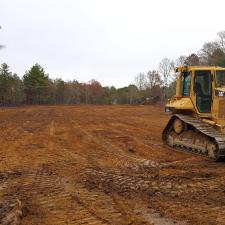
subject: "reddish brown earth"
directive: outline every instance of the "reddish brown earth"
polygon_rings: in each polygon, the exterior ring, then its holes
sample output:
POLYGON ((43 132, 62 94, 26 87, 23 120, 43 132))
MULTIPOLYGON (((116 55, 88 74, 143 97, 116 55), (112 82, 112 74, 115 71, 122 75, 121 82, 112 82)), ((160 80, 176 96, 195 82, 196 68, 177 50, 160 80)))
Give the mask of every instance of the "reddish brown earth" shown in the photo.
POLYGON ((143 224, 169 225, 174 224, 225 224, 225 163, 216 163, 199 156, 171 150, 162 144, 161 137, 162 130, 170 117, 164 114, 162 107, 154 106, 36 106, 34 107, 8 108, 0 109, 0 220, 2 224, 42 225, 47 224, 55 225, 60 224, 88 224, 97 225, 110 224, 114 225, 143 224))

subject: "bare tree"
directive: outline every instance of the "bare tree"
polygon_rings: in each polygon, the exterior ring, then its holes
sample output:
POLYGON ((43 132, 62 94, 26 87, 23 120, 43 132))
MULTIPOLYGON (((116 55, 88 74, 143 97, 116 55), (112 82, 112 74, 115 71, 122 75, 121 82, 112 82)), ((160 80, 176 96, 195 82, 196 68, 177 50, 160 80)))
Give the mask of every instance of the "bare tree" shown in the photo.
MULTIPOLYGON (((221 35, 221 39, 220 41, 208 42, 204 44, 202 49, 200 51, 198 55, 199 56, 199 60, 201 65, 218 65, 221 64, 221 62, 218 64, 218 59, 220 62, 220 58, 223 58, 224 56, 225 50, 225 46, 223 47, 221 46, 225 44, 224 40, 222 37, 222 33, 221 35)), ((225 64, 222 62, 222 65, 219 66, 221 66, 225 64)))
POLYGON ((158 71, 152 70, 154 71, 148 71, 147 75, 146 76, 146 86, 151 89, 156 86, 159 85, 163 84, 162 83, 162 80, 161 79, 158 71))
POLYGON ((222 32, 218 32, 217 34, 219 38, 219 42, 223 49, 225 46, 225 31, 220 31, 222 32))
POLYGON ((163 93, 165 100, 166 98, 166 88, 168 87, 169 81, 169 80, 172 76, 172 74, 171 73, 174 67, 174 62, 171 60, 167 58, 165 58, 160 62, 159 67, 159 72, 163 79, 163 93))
POLYGON ((176 60, 175 64, 177 64, 175 65, 179 67, 180 66, 184 66, 185 64, 185 60, 186 62, 187 57, 183 55, 182 55, 176 60))
POLYGON ((146 78, 144 73, 139 73, 135 78, 135 83, 139 90, 144 90, 146 86, 146 78))
POLYGON ((215 42, 206 42, 203 46, 201 50, 199 52, 199 54, 198 54, 202 62, 202 64, 203 64, 207 65, 209 60, 210 56, 213 55, 214 51, 220 48, 220 47, 219 43, 214 41, 215 42))
POLYGON ((167 58, 165 58, 160 62, 159 67, 159 72, 161 75, 163 79, 164 88, 165 87, 169 86, 168 85, 169 78, 171 75, 171 73, 174 67, 174 62, 171 60, 167 58))

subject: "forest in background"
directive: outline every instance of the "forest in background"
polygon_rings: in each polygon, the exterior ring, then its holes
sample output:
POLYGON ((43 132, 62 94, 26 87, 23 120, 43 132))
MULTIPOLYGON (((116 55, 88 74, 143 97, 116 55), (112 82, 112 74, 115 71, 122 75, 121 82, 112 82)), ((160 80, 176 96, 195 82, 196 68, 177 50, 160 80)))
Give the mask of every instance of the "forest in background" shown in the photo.
MULTIPOLYGON (((61 79, 51 79, 42 66, 38 64, 33 65, 21 78, 15 73, 10 71, 10 67, 6 63, 2 63, 0 67, 0 106, 12 106, 24 104, 143 104, 160 102, 171 97, 175 92, 175 75, 173 71, 175 66, 189 65, 194 66, 202 65, 207 66, 218 66, 225 67, 225 31, 217 33, 217 39, 214 41, 206 42, 198 52, 187 56, 180 56, 176 61, 166 58, 164 58, 159 64, 158 69, 148 71, 147 73, 140 73, 135 76, 133 84, 120 88, 116 88, 113 86, 102 86, 97 80, 91 80, 86 83, 81 83, 75 79, 71 81, 65 81, 61 79)), ((4 46, 0 45, 0 49, 4 46)))

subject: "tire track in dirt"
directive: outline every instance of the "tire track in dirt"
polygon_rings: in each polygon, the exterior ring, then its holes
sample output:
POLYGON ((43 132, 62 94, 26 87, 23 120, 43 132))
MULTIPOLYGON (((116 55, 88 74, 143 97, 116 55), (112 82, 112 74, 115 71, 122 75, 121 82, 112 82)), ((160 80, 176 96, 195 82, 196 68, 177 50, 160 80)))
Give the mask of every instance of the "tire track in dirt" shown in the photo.
MULTIPOLYGON (((139 115, 145 115, 145 119, 139 121, 138 116, 142 109, 135 112, 135 107, 114 107, 87 107, 81 106, 77 107, 57 106, 58 107, 29 108, 25 110, 19 110, 19 117, 14 119, 17 112, 13 112, 13 116, 4 116, 10 125, 4 124, 7 132, 3 135, 0 130, 0 141, 4 142, 0 148, 0 152, 4 157, 1 162, 6 162, 7 166, 0 163, 0 201, 8 198, 14 200, 18 197, 23 204, 26 216, 22 219, 21 225, 54 224, 127 224, 166 224, 164 219, 168 217, 173 218, 178 221, 183 218, 193 224, 224 224, 225 219, 224 180, 224 166, 207 162, 194 156, 188 156, 176 157, 180 154, 172 154, 169 161, 163 146, 157 147, 158 139, 154 140, 161 128, 157 126, 154 136, 149 142, 145 140, 148 132, 153 131, 154 127, 147 126, 147 132, 142 136, 141 130, 145 128, 144 121, 152 122, 147 116, 147 110, 139 115), (121 124, 132 123, 126 113, 132 108, 136 116, 131 118, 135 124, 142 124, 136 128, 129 126, 111 125, 109 121, 115 122, 119 120, 121 124), (148 142, 157 148, 158 157, 162 157, 162 162, 148 153, 148 142), (137 147, 137 152, 130 152, 128 148, 132 144, 137 147), (162 212, 158 219, 153 216, 154 212, 162 212), (153 212, 149 211, 149 207, 153 208, 153 212), (141 150, 146 150, 146 155, 141 150), (121 112, 122 108, 126 112, 121 112)), ((169 219, 169 224, 174 224, 169 219)), ((152 121, 154 125, 158 121, 152 121)))
MULTIPOLYGON (((29 212, 32 214, 40 213, 44 219, 41 220, 42 224, 62 224, 66 220, 68 224, 111 224, 115 225, 132 224, 141 224, 142 220, 138 219, 139 223, 133 223, 130 219, 125 217, 123 211, 121 211, 111 197, 100 192, 93 191, 89 191, 84 187, 76 185, 66 178, 60 178, 58 174, 53 174, 47 164, 42 169, 38 170, 36 174, 30 174, 25 178, 28 178, 24 184, 22 189, 25 195, 28 191, 32 196, 32 200, 31 205, 27 204, 26 206, 32 210, 32 201, 36 212, 29 212), (66 214, 67 218, 64 218, 66 214), (35 183, 34 179, 35 176, 35 183)), ((29 217, 23 221, 23 224, 31 224, 27 222, 31 219, 29 217)), ((39 217, 37 221, 41 221, 39 217)))
MULTIPOLYGON (((133 167, 141 164, 141 165, 145 164, 149 164, 145 162, 150 162, 150 166, 152 170, 151 161, 146 159, 135 157, 129 155, 127 156, 123 149, 113 145, 105 140, 103 140, 100 138, 95 136, 90 132, 80 126, 79 122, 72 120, 71 124, 74 126, 76 132, 77 130, 82 131, 89 140, 89 142, 93 142, 99 146, 101 147, 102 151, 107 153, 105 157, 107 158, 110 157, 115 157, 120 160, 124 165, 124 162, 130 161, 132 163, 125 166, 129 167, 132 164, 133 167)), ((105 178, 101 173, 101 175, 99 179, 102 180, 100 182, 96 181, 97 183, 101 185, 102 183, 107 184, 107 181, 112 181, 113 179, 113 185, 117 186, 118 190, 122 191, 123 189, 132 191, 133 193, 136 189, 138 192, 149 189, 150 185, 149 184, 150 182, 143 179, 143 175, 142 173, 141 177, 136 177, 133 175, 121 175, 121 171, 118 171, 118 174, 114 175, 110 174, 106 174, 105 178)), ((88 170, 90 177, 86 179, 90 180, 92 180, 96 178, 95 174, 93 174, 93 170, 89 171, 88 170)), ((159 190, 159 184, 157 187, 155 186, 155 190, 159 190)), ((98 148, 98 152, 97 157, 99 157, 100 152, 98 148)), ((87 173, 86 173, 84 177, 87 177, 87 173)), ((103 157, 103 154, 101 153, 101 157, 103 157)), ((153 175, 154 177, 155 175, 155 170, 153 175)), ((99 174, 97 174, 97 177, 99 177, 99 174)), ((170 185, 172 184, 166 184, 168 185, 166 186, 170 185)), ((150 215, 147 217, 150 218, 150 215)), ((164 185, 165 187, 165 184, 161 184, 164 185)), ((101 170, 100 173, 102 172, 101 170)), ((162 222, 160 219, 159 220, 162 222)))
POLYGON ((176 156, 176 162, 179 157, 180 161, 185 160, 189 157, 193 158, 196 157, 196 160, 201 160, 201 156, 195 155, 181 151, 176 150, 176 151, 170 149, 162 143, 161 138, 159 143, 157 140, 156 142, 155 137, 152 137, 152 130, 150 131, 146 129, 141 129, 138 127, 130 124, 125 121, 116 120, 116 122, 114 118, 108 118, 103 124, 99 121, 94 121, 91 126, 87 126, 88 131, 101 139, 107 140, 108 142, 113 143, 121 148, 125 151, 129 151, 133 152, 141 157, 151 157, 151 160, 155 160, 161 163, 172 162, 174 160, 174 156, 176 156), (166 162, 165 161, 165 155, 166 156, 166 162), (164 151, 164 155, 162 154, 164 151))
MULTIPOLYGON (((147 193, 149 194, 149 189, 153 190, 153 194, 154 193, 159 191, 159 193, 167 194, 170 196, 175 197, 179 194, 185 193, 187 185, 185 184, 174 184, 175 181, 172 182, 167 180, 166 181, 162 181, 150 183, 151 184, 150 186, 148 181, 144 181, 142 178, 138 178, 138 179, 133 177, 121 175, 118 176, 110 174, 111 175, 102 176, 94 174, 91 172, 88 180, 94 179, 94 177, 102 177, 98 179, 97 178, 96 184, 98 188, 98 185, 109 185, 108 189, 104 190, 108 191, 112 188, 113 191, 118 190, 121 195, 121 190, 125 189, 125 192, 131 193, 137 191, 140 193, 144 193, 148 189, 147 193)), ((104 139, 98 136, 96 137, 95 132, 94 134, 90 131, 86 129, 83 128, 83 130, 90 138, 96 142, 101 145, 104 144, 104 146, 112 146, 112 143, 108 144, 108 139, 107 141, 104 139)), ((186 162, 184 161, 192 161, 197 158, 193 156, 190 156, 190 159, 184 158, 186 159, 176 160, 175 159, 174 164, 182 164, 186 162)), ((165 163, 161 163, 160 166, 165 168, 172 165, 174 163, 172 162, 167 162, 165 163)), ((114 152, 118 152, 118 148, 120 149, 119 147, 115 146, 117 151, 114 152)), ((95 125, 96 128, 99 125, 95 125)), ((119 152, 123 152, 125 150, 123 150, 119 152)), ((135 162, 136 164, 136 159, 135 162)), ((101 170, 100 173, 102 172, 101 170)))
MULTIPOLYGON (((52 173, 51 168, 46 165, 41 169, 36 172, 38 173, 30 173, 27 177, 26 181, 23 185, 21 194, 25 194, 28 192, 30 196, 30 202, 25 205, 29 209, 29 213, 32 215, 33 225, 37 220, 39 224, 49 224, 55 225, 60 224, 98 224, 102 225, 109 224, 103 218, 98 215, 94 214, 90 209, 82 204, 79 200, 74 197, 75 187, 73 191, 65 189, 65 187, 67 184, 64 179, 60 178, 58 174, 52 173)), ((30 219, 29 215, 22 220, 23 224, 30 224, 30 219)))
MULTIPOLYGON (((62 224, 66 222, 69 224, 121 224, 127 224, 124 219, 120 211, 116 209, 116 205, 110 197, 99 193, 95 194, 82 188, 73 185, 73 190, 69 190, 65 188, 68 184, 64 179, 60 178, 60 174, 56 171, 52 169, 54 165, 49 163, 43 164, 37 163, 31 171, 25 164, 23 170, 28 169, 23 174, 20 180, 20 186, 16 185, 11 191, 16 192, 18 196, 22 199, 28 211, 28 215, 22 220, 22 224, 31 224, 36 224, 35 220, 40 222, 37 223, 48 224, 62 224), (95 203, 95 207, 90 207, 91 202, 95 203), (32 215, 32 221, 31 219, 29 215, 32 215), (75 193, 75 189, 79 194, 75 193), (98 210, 95 209, 97 206, 98 210)), ((43 134, 49 133, 49 151, 54 149, 58 143, 54 139, 55 122, 49 121, 49 125, 45 126, 45 130, 43 130, 43 134)), ((29 138, 23 141, 27 144, 30 142, 29 138)), ((71 151, 65 152, 70 158, 71 151)), ((51 151, 47 156, 51 156, 51 151)), ((13 148, 17 148, 16 144, 13 148)))
MULTIPOLYGON (((152 135, 152 129, 148 130, 136 126, 132 123, 128 123, 129 120, 133 121, 132 118, 122 120, 121 117, 111 117, 113 116, 104 117, 104 121, 101 116, 99 119, 96 115, 95 117, 97 119, 93 121, 89 119, 96 113, 94 111, 92 116, 91 112, 87 117, 87 121, 80 120, 80 116, 79 115, 76 121, 80 126, 87 131, 93 136, 108 143, 112 144, 117 147, 123 149, 123 153, 128 151, 133 152, 141 158, 147 158, 151 157, 151 160, 156 160, 157 162, 166 163, 169 161, 171 162, 180 158, 180 161, 185 160, 189 157, 193 157, 192 154, 187 154, 183 152, 177 151, 172 151, 164 146, 160 140, 159 144, 152 135), (173 154, 167 154, 171 152, 173 154), (164 155, 161 154, 164 152, 164 155)), ((202 159, 198 156, 194 156, 198 160, 202 159)), ((72 116, 76 116, 69 112, 72 116)))
MULTIPOLYGON (((162 225, 183 225, 187 224, 186 221, 180 221, 176 222, 159 214, 153 209, 150 210, 148 205, 143 204, 143 202, 138 204, 138 202, 151 196, 160 196, 162 193, 167 194, 171 194, 172 186, 170 182, 148 180, 141 177, 125 174, 121 173, 121 171, 99 171, 92 169, 88 169, 85 171, 86 177, 86 187, 92 189, 94 188, 113 195, 117 192, 119 196, 123 196, 127 198, 134 198, 138 196, 138 200, 134 208, 133 209, 134 204, 124 207, 130 209, 130 213, 129 211, 125 212, 128 214, 132 213, 134 221, 137 221, 137 218, 139 218, 147 224, 162 225)), ((133 218, 130 215, 129 218, 133 218)), ((140 222, 136 223, 140 225, 140 222)))
MULTIPOLYGON (((90 141, 95 143, 96 144, 100 147, 101 147, 101 154, 102 152, 101 158, 104 154, 106 158, 112 157, 116 159, 115 166, 119 166, 120 165, 131 168, 133 167, 134 169, 139 166, 146 166, 144 165, 150 166, 157 167, 158 163, 154 161, 142 157, 134 156, 133 156, 129 154, 119 147, 106 140, 102 138, 100 138, 80 126, 78 122, 72 119, 71 118, 71 122, 76 130, 80 130, 85 136, 89 138, 90 141)), ((99 158, 99 153, 98 151, 96 157, 99 158)))
MULTIPOLYGON (((21 170, 20 183, 17 178, 16 180, 8 179, 6 180, 1 187, 2 193, 5 197, 3 199, 11 196, 21 198, 25 201, 28 197, 32 202, 32 198, 38 193, 33 193, 33 189, 35 189, 40 183, 40 179, 43 177, 38 174, 36 174, 35 169, 39 167, 40 162, 36 159, 32 162, 32 168, 30 161, 25 160, 30 158, 24 157, 24 160, 19 159, 20 163, 23 161, 22 165, 20 165, 20 172, 21 170)), ((8 146, 3 146, 8 149, 8 152, 12 152, 16 153, 17 160, 25 150, 24 151, 24 146, 29 147, 34 154, 35 149, 31 148, 37 140, 35 139, 36 132, 34 136, 33 128, 38 123, 40 126, 39 121, 32 122, 23 121, 19 128, 22 126, 24 128, 30 127, 32 132, 25 132, 18 137, 12 144, 8 144, 8 146)), ((39 131, 39 135, 42 135, 46 137, 46 132, 48 132, 48 126, 52 127, 51 124, 49 125, 45 122, 43 127, 45 128, 39 131)), ((7 172, 6 169, 8 170, 12 163, 9 162, 8 168, 3 168, 4 174, 7 172)), ((12 158, 10 161, 14 161, 12 158)), ((31 153, 26 153, 31 155, 31 153)), ((23 154, 22 158, 25 155, 23 154)), ((54 184, 49 183, 52 185, 54 184)), ((7 156, 10 157, 12 156, 7 156)), ((2 166, 1 169, 2 171, 2 166)), ((18 166, 17 169, 18 171, 18 166)))
POLYGON ((88 168, 85 172, 86 177, 88 177, 86 180, 87 186, 89 183, 94 185, 94 187, 101 188, 107 188, 104 190, 109 191, 111 187, 111 189, 125 195, 128 194, 128 195, 136 193, 141 195, 145 194, 149 195, 156 194, 161 194, 161 193, 170 195, 179 193, 188 186, 184 184, 175 185, 172 180, 160 178, 156 179, 155 178, 154 170, 153 173, 147 177, 142 176, 142 174, 134 174, 136 173, 130 174, 124 171, 116 170, 111 171, 109 170, 102 171, 104 170, 99 170, 88 168))
MULTIPOLYGON (((26 163, 26 157, 29 153, 30 154, 29 150, 34 150, 37 148, 43 148, 43 143, 37 143, 38 141, 35 137, 36 133, 32 132, 25 132, 21 127, 25 124, 21 124, 21 125, 14 129, 14 130, 14 133, 10 133, 12 141, 8 142, 6 142, 3 138, 2 143, 2 144, 0 148, 1 155, 3 159, 2 161, 7 164, 6 168, 4 169, 9 170, 13 168, 11 167, 16 167, 15 162, 22 162, 26 163), (15 132, 15 131, 19 131, 17 132, 15 132)), ((49 124, 45 124, 46 127, 49 124)), ((24 165, 21 166, 25 166, 25 163, 24 165)))
MULTIPOLYGON (((71 118, 69 124, 70 124, 74 130, 74 134, 72 135, 75 135, 80 132, 77 131, 82 131, 82 133, 86 135, 84 136, 89 139, 89 141, 93 142, 102 148, 103 146, 98 140, 96 143, 96 138, 94 137, 89 133, 80 127, 78 123, 76 121, 76 125, 74 127, 74 121, 73 119, 71 124, 71 118)), ((80 192, 78 193, 80 194, 76 195, 76 199, 81 203, 86 206, 90 204, 90 196, 92 196, 90 193, 90 192, 85 191, 88 192, 84 195, 83 195, 82 199, 78 199, 81 198, 81 194, 80 193, 83 193, 83 189, 78 191, 80 192)), ((108 207, 110 204, 108 200, 105 199, 107 198, 103 198, 101 202, 100 200, 100 205, 105 205, 104 202, 106 202, 107 207, 102 209, 101 215, 107 215, 108 210, 111 215, 115 214, 111 212, 108 208, 108 207)), ((114 148, 113 150, 113 155, 117 155, 118 150, 118 148, 116 152, 114 148)), ((116 224, 114 219, 110 217, 109 216, 110 220, 107 222, 114 221, 113 224, 116 224)), ((141 159, 141 163, 145 162, 148 160, 144 159, 141 159)), ((92 200, 94 200, 94 202, 98 202, 96 199, 96 198, 91 197, 92 200)), ((120 211, 117 210, 116 214, 117 214, 121 215, 120 211)), ((117 224, 125 224, 124 222, 122 223, 121 221, 117 224)), ((126 156, 123 155, 123 161, 126 156)), ((135 162, 136 160, 137 162, 137 158, 135 156, 135 162)), ((100 152, 98 151, 98 158, 100 152)), ((110 199, 111 203, 112 205, 112 199, 110 199)), ((121 153, 123 152, 124 151, 120 150, 121 153)), ((133 157, 131 157, 133 161, 134 157, 133 157)), ((129 221, 127 217, 126 221, 129 221)), ((69 130, 72 131, 72 129, 67 129, 69 130)), ((93 163, 92 161, 89 163, 93 163)), ((113 210, 115 211, 115 207, 113 210)), ((124 216, 120 219, 120 220, 124 217, 124 216)), ((121 156, 121 154, 120 153, 120 158, 121 156)), ((103 148, 104 150, 106 149, 104 148, 103 148)), ((88 164, 89 166, 91 165, 89 164, 88 164)), ((113 147, 115 148, 114 145, 113 147)), ((69 152, 71 151, 70 149, 69 152)), ((65 112, 64 114, 66 114, 65 112)), ((108 151, 106 152, 108 153, 108 151)), ((108 154, 107 155, 108 158, 108 154)), ((139 224, 138 222, 137 224, 139 224)), ((67 117, 68 119, 68 116, 67 117)), ((101 155, 102 157, 102 154, 101 155)), ((102 196, 102 193, 101 194, 102 196)), ((140 222, 140 219, 139 220, 140 222)))

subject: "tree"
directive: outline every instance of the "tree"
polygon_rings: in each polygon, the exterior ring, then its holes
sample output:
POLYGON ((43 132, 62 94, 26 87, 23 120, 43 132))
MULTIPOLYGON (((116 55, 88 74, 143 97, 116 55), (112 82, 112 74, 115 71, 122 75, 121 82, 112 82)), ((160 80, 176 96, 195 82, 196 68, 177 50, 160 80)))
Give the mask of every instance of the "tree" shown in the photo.
POLYGON ((218 32, 217 34, 219 38, 219 43, 223 49, 225 46, 225 31, 220 31, 222 32, 218 32))
POLYGON ((213 41, 215 42, 208 42, 203 45, 203 47, 200 52, 200 60, 202 63, 200 64, 211 66, 225 66, 225 51, 224 47, 221 46, 225 44, 224 43, 222 37, 222 33, 221 35, 221 39, 219 42, 213 41))
POLYGON ((128 86, 128 98, 129 104, 132 104, 137 103, 139 97, 139 93, 138 89, 136 85, 131 84, 131 85, 128 86))
POLYGON ((138 73, 140 74, 136 75, 135 79, 135 83, 138 89, 140 90, 144 90, 146 86, 146 78, 144 73, 138 73))
POLYGON ((80 89, 80 85, 78 81, 76 80, 75 80, 68 82, 67 85, 68 92, 66 92, 66 98, 70 98, 69 99, 68 103, 76 104, 80 104, 81 103, 80 94, 81 94, 80 89))
POLYGON ((171 75, 171 73, 174 67, 174 62, 171 60, 167 58, 165 58, 160 62, 159 67, 159 71, 163 78, 163 84, 166 88, 168 85, 169 78, 171 75))
POLYGON ((56 103, 59 104, 64 104, 65 102, 65 97, 66 87, 66 83, 61 79, 57 79, 56 78, 55 83, 56 88, 55 93, 56 91, 55 95, 56 103))
POLYGON ((103 98, 103 103, 106 104, 116 104, 117 102, 117 89, 113 86, 109 87, 103 87, 103 93, 104 91, 103 98))
POLYGON ((166 90, 166 97, 169 98, 170 98, 176 94, 176 81, 172 81, 174 82, 171 82, 169 86, 166 90))
POLYGON ((23 102, 23 84, 19 77, 15 74, 11 74, 13 73, 9 71, 9 66, 5 63, 3 63, 0 68, 0 105, 12 105, 19 104, 23 102))
POLYGON ((46 74, 44 70, 39 64, 34 64, 28 72, 27 70, 24 76, 23 75, 24 89, 25 87, 26 102, 29 104, 40 104, 47 103, 48 97, 49 97, 48 93, 48 89, 49 81, 48 74, 46 74))
POLYGON ((151 89, 156 86, 159 85, 159 86, 162 85, 162 81, 160 75, 158 71, 152 70, 154 71, 148 71, 146 77, 146 87, 150 89, 151 89))
POLYGON ((213 55, 210 55, 208 59, 208 63, 209 65, 218 66, 225 66, 225 52, 221 49, 219 48, 215 50, 214 51, 212 54, 213 55))
POLYGON ((90 102, 90 88, 88 84, 86 83, 80 83, 80 91, 81 95, 80 93, 81 101, 82 103, 89 104, 90 102))
POLYGON ((181 55, 176 61, 175 63, 177 67, 182 66, 186 65, 185 64, 185 60, 186 62, 187 57, 183 55, 181 55))
POLYGON ((210 59, 213 54, 214 51, 220 48, 220 47, 219 43, 214 41, 215 42, 206 42, 203 46, 199 53, 200 61, 202 65, 210 65, 210 59))
POLYGON ((185 59, 185 60, 184 64, 188 66, 198 66, 200 63, 199 57, 194 53, 190 55, 185 59))
POLYGON ((172 74, 171 73, 174 67, 174 62, 171 60, 167 58, 165 58, 160 62, 159 67, 159 71, 161 75, 163 78, 163 88, 164 98, 166 98, 166 88, 167 88, 169 83, 169 79, 172 78, 172 74))
POLYGON ((1 105, 6 105, 7 103, 8 94, 10 87, 10 79, 11 73, 9 71, 9 66, 5 63, 4 62, 1 66, 0 71, 0 95, 1 101, 0 99, 1 105))
POLYGON ((117 103, 122 104, 130 104, 129 91, 128 87, 125 87, 117 89, 117 103))
POLYGON ((14 73, 11 77, 11 85, 10 89, 11 95, 11 104, 16 105, 21 104, 24 100, 24 86, 22 80, 17 76, 18 75, 14 73))
POLYGON ((97 81, 93 79, 90 81, 89 82, 90 98, 90 103, 95 104, 100 104, 102 103, 103 93, 103 89, 100 83, 97 81))

